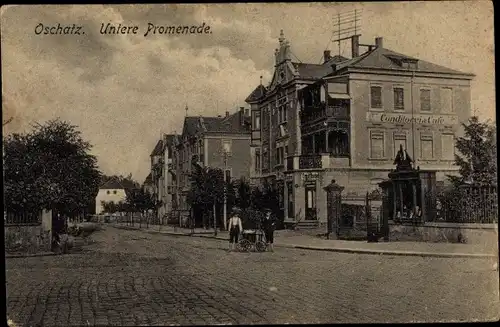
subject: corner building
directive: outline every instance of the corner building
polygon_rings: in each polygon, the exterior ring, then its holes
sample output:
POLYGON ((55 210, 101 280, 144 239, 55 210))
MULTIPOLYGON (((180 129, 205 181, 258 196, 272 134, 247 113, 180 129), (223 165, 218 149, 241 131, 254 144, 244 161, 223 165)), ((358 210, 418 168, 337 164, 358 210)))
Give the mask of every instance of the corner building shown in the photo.
POLYGON ((267 87, 260 85, 245 100, 251 105, 252 125, 251 154, 252 160, 251 177, 255 184, 267 179, 276 184, 282 194, 282 206, 287 224, 319 225, 327 222, 326 193, 323 189, 334 178, 343 188, 343 203, 363 206, 366 193, 375 190, 381 181, 387 178, 401 144, 421 170, 436 172, 437 185, 446 183, 446 175, 456 173, 459 169, 454 164, 455 138, 463 133, 460 124, 470 118, 470 83, 474 75, 454 70, 394 52, 383 47, 383 38, 376 38, 374 44, 361 45, 357 34, 351 38, 352 59, 332 55, 325 50, 323 65, 292 62, 290 44, 280 32, 279 47, 275 52, 275 70, 273 79, 267 87))

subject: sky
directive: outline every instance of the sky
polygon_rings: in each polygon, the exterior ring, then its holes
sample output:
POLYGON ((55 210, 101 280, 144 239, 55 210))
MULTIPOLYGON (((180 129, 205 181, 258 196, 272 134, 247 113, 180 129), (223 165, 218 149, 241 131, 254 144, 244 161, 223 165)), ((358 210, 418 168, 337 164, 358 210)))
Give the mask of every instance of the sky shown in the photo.
MULTIPOLYGON (((265 85, 272 79, 275 50, 281 28, 290 43, 293 54, 302 62, 319 63, 325 48, 338 54, 338 46, 330 42, 335 15, 355 9, 361 10, 361 43, 374 43, 374 37, 383 36, 385 48, 454 69, 475 74, 471 92, 473 112, 484 119, 495 119, 493 6, 490 1, 440 2, 425 2, 244 4, 148 5, 2 6, 1 20, 2 110, 3 120, 13 118, 3 129, 4 134, 28 131, 33 123, 59 118, 78 126, 84 138, 94 145, 92 151, 97 157, 100 169, 107 174, 131 174, 141 183, 151 169, 149 155, 163 133, 181 133, 186 104, 190 115, 218 116, 245 105, 244 100, 257 85, 261 75, 265 85), (199 35, 144 35, 149 23, 160 25, 209 25, 211 33, 199 35), (82 26, 83 35, 37 35, 34 30, 40 23, 44 26, 73 25, 82 26), (121 24, 140 27, 137 35, 101 35, 100 30, 103 23, 121 24)), ((342 54, 349 56, 349 43, 341 45, 342 54)))

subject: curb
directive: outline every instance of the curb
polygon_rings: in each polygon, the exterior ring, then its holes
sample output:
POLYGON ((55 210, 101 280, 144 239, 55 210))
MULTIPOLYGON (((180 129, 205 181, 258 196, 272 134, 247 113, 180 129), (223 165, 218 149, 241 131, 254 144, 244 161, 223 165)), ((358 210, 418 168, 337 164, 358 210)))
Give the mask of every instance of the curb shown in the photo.
POLYGON ((331 252, 348 253, 368 254, 375 255, 403 256, 433 257, 448 258, 494 258, 498 256, 491 254, 460 253, 448 253, 426 252, 397 251, 397 250, 390 251, 382 250, 352 249, 346 248, 326 248, 309 246, 287 245, 279 245, 282 247, 287 247, 306 250, 311 250, 331 252))
MULTIPOLYGON (((400 256, 436 257, 441 258, 478 258, 483 259, 494 258, 498 258, 498 256, 494 254, 461 253, 448 253, 426 252, 399 251, 395 250, 390 251, 384 250, 353 249, 349 248, 329 248, 310 246, 287 244, 275 244, 276 247, 301 249, 302 250, 306 250, 330 252, 377 255, 400 256)), ((180 233, 163 231, 143 230, 137 227, 119 226, 110 226, 119 229, 136 230, 140 230, 147 233, 177 236, 186 236, 207 238, 227 241, 227 238, 223 238, 219 236, 185 233, 180 233)))
POLYGON ((6 259, 11 258, 20 258, 37 257, 52 256, 59 255, 58 253, 50 252, 46 252, 48 253, 30 254, 6 254, 5 257, 6 259))

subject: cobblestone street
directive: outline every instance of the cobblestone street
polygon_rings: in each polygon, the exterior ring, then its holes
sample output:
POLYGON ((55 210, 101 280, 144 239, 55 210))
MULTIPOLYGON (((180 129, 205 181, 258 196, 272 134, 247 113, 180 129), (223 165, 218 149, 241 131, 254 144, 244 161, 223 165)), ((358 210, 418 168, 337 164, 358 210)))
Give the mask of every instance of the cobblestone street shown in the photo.
POLYGON ((154 235, 108 227, 92 236, 95 241, 82 252, 60 256, 7 259, 7 277, 8 317, 20 325, 35 326, 118 325, 157 325, 305 323, 472 321, 498 319, 498 272, 492 269, 492 261, 483 259, 433 258, 348 254, 279 248, 273 253, 226 253, 226 242, 211 239, 154 235))

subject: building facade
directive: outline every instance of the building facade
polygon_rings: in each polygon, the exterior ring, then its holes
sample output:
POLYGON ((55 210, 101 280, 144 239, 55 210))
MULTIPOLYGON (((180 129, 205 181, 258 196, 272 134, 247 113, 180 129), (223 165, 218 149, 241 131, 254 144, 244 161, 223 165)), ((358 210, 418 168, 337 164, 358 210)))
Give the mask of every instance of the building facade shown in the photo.
POLYGON ((112 179, 107 182, 100 187, 97 195, 95 201, 96 208, 95 211, 96 214, 102 214, 104 210, 103 206, 103 202, 109 203, 112 202, 116 204, 122 202, 122 203, 126 202, 127 193, 125 187, 121 183, 117 181, 112 179))
POLYGON ((292 223, 303 221, 326 222, 326 194, 323 189, 332 179, 345 188, 343 203, 360 203, 367 192, 373 191, 394 167, 394 159, 401 144, 421 170, 436 171, 436 180, 445 182, 445 174, 453 174, 458 170, 454 165, 454 139, 462 133, 460 124, 470 118, 470 85, 473 75, 453 70, 397 53, 383 47, 383 38, 376 38, 375 44, 367 45, 367 51, 360 54, 359 36, 353 36, 351 42, 353 58, 349 59, 337 56, 332 58, 329 52, 325 51, 323 65, 293 63, 290 56, 290 45, 281 34, 279 41, 280 47, 275 53, 276 62, 273 80, 268 87, 259 85, 246 100, 252 108, 252 179, 257 180, 271 179, 275 181, 282 193, 285 222, 292 223))
POLYGON ((203 166, 222 169, 228 180, 237 179, 243 177, 248 179, 250 170, 250 118, 249 109, 240 108, 236 113, 231 114, 227 111, 225 117, 195 117, 189 116, 185 117, 182 134, 174 139, 173 153, 171 171, 176 176, 173 194, 177 202, 177 210, 190 210, 186 197, 190 187, 190 181, 189 176, 193 168, 193 162, 203 166))
POLYGON ((160 140, 157 143, 150 156, 151 158, 151 177, 152 191, 158 204, 157 213, 159 217, 163 217, 172 210, 174 201, 173 194, 173 187, 175 183, 175 175, 173 175, 169 169, 172 165, 173 144, 175 135, 171 134, 164 134, 160 140))

